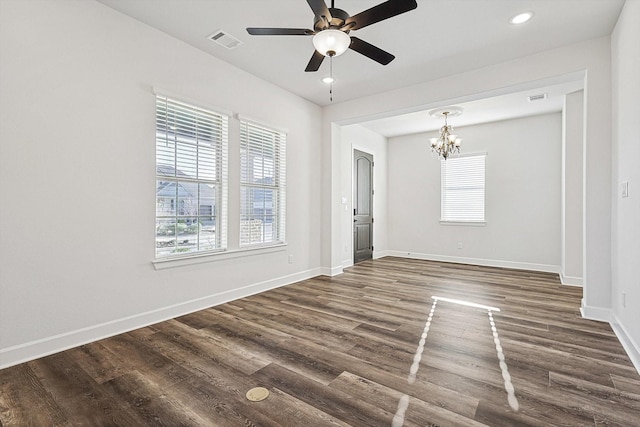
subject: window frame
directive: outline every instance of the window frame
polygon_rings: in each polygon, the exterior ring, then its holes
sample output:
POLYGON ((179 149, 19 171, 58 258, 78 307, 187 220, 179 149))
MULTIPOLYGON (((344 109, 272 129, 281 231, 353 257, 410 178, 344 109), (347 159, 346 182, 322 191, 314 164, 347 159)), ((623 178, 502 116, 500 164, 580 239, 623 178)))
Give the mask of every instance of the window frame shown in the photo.
POLYGON ((445 160, 441 160, 441 182, 440 187, 441 191, 440 222, 441 225, 457 225, 480 226, 486 225, 486 152, 468 153, 449 158, 445 160), (458 207, 459 209, 452 209, 451 205, 459 204, 461 200, 460 194, 470 193, 474 191, 481 190, 481 197, 475 196, 475 198, 481 200, 481 204, 476 200, 470 209, 458 207), (481 159, 481 164, 469 164, 462 172, 454 170, 453 172, 459 176, 451 175, 452 170, 447 168, 447 165, 452 166, 452 160, 454 164, 466 160, 470 160, 477 161, 481 159), (473 178, 474 174, 479 175, 481 171, 481 177, 477 176, 475 177, 481 181, 455 181, 451 185, 451 179, 455 180, 463 176, 473 178), (480 210, 481 216, 477 215, 480 210), (469 167, 474 167, 470 171, 469 167))
POLYGON ((156 92, 156 158, 156 228, 154 262, 160 262, 219 253, 227 250, 227 177, 229 115, 181 98, 156 92), (196 247, 193 251, 179 244, 179 224, 185 224, 190 232, 194 231, 196 238, 196 247), (175 186, 175 195, 167 194, 170 199, 173 213, 159 211, 159 192, 162 184, 166 187, 175 186), (168 243, 174 235, 173 243, 165 246, 174 248, 172 252, 162 251, 163 246, 159 246, 159 236, 160 224, 164 221, 171 225, 173 219, 174 231, 168 228, 168 243), (208 245, 201 242, 205 231, 213 233, 215 240, 208 245), (188 216, 186 210, 180 212, 178 208, 188 202, 191 204, 188 216), (201 206, 209 206, 212 215, 205 215, 201 210, 201 206), (204 230, 205 217, 214 223, 206 226, 212 230, 204 230), (189 197, 193 197, 197 192, 195 205, 189 197), (159 152, 162 143, 168 148, 159 152), (180 187, 186 196, 180 197, 180 187), (180 168, 193 169, 185 172, 180 168), (192 224, 197 224, 195 231, 192 224), (200 197, 204 194, 209 197, 200 197))

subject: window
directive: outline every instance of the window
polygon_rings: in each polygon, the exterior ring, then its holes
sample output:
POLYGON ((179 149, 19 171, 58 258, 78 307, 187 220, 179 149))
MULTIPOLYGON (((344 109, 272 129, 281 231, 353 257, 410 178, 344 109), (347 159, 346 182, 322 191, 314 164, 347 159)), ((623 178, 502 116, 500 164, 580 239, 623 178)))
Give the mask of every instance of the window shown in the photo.
POLYGON ((485 161, 486 153, 449 158, 441 161, 441 222, 460 222, 481 223, 485 222, 485 161))
POLYGON ((226 226, 224 221, 226 201, 226 161, 228 117, 223 115, 158 95, 156 99, 156 221, 155 256, 159 258, 224 249, 226 245, 226 226))
POLYGON ((284 133, 242 120, 240 126, 240 247, 283 243, 285 239, 285 167, 286 137, 284 133))

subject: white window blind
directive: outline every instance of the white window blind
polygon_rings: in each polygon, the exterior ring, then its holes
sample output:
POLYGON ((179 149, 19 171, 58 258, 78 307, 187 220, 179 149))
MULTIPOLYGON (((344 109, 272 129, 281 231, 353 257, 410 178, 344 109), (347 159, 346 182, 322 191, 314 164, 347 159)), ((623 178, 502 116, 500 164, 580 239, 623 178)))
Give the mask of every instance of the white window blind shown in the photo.
POLYGON ((441 221, 448 222, 485 222, 485 161, 486 153, 476 155, 470 155, 458 157, 451 157, 446 160, 441 160, 441 221))
POLYGON ((248 121, 240 120, 240 158, 241 162, 240 179, 240 246, 242 247, 283 243, 285 239, 286 175, 286 134, 248 121))
POLYGON ((156 101, 156 258, 162 258, 224 249, 226 245, 226 199, 228 116, 214 112, 158 95, 156 101))

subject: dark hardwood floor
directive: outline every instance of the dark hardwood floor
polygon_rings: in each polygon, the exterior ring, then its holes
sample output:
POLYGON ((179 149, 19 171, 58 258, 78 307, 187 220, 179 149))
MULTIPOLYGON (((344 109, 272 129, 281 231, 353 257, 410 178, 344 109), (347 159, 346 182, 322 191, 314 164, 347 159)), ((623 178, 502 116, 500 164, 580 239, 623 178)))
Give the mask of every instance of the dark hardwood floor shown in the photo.
POLYGON ((551 274, 393 258, 385 258, 358 264, 335 278, 319 277, 174 319, 0 371, 0 426, 202 425, 207 426, 506 426, 640 426, 640 378, 608 324, 585 320, 579 316, 581 289, 561 286, 556 275, 551 274), (271 391, 267 399, 256 403, 246 399, 245 392, 259 385, 271 391), (470 302, 498 309, 475 307, 441 299, 434 304, 433 296, 470 302))

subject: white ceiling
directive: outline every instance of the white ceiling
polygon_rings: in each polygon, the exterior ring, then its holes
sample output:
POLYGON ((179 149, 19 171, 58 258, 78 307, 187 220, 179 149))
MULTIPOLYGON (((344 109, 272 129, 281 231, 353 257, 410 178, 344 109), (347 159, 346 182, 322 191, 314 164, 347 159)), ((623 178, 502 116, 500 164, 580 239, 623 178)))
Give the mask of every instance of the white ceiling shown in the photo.
MULTIPOLYGON (((356 36, 395 55, 396 59, 385 67, 351 50, 333 60, 333 70, 335 79, 333 102, 337 103, 474 69, 574 43, 611 34, 625 0, 418 0, 418 9, 352 32, 356 36), (508 23, 508 19, 520 11, 535 11, 534 19, 524 25, 516 26, 508 23)), ((325 60, 318 72, 306 73, 304 69, 313 52, 311 36, 248 36, 246 27, 268 27, 313 28, 313 13, 305 0, 97 0, 107 5, 250 73, 322 106, 330 104, 327 84, 321 83, 321 78, 329 74, 329 61, 325 60), (220 28, 238 39, 243 44, 230 51, 206 38, 220 28)), ((544 104, 527 103, 526 96, 539 91, 531 90, 525 93, 461 105, 466 112, 455 120, 461 125, 560 110, 563 91, 580 89, 574 85, 540 88, 551 95, 544 104)), ((401 117, 385 119, 379 123, 368 122, 366 126, 386 136, 437 128, 423 123, 429 116, 421 111, 401 117)), ((335 0, 335 6, 354 15, 382 2, 382 0, 335 0)))

